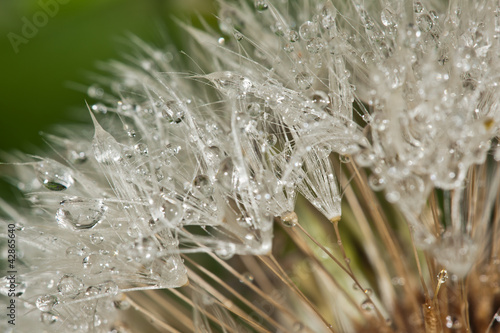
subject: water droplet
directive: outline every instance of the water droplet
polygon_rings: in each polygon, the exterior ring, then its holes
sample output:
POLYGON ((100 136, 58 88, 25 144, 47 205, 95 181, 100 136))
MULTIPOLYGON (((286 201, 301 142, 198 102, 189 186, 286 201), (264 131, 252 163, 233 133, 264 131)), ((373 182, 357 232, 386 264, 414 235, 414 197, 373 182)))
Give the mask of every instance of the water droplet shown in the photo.
POLYGON ((381 20, 383 25, 388 27, 395 26, 396 22, 396 18, 392 9, 388 7, 387 7, 383 9, 381 13, 381 20))
POLYGON ((98 163, 109 165, 118 162, 121 158, 121 148, 118 142, 108 133, 102 129, 99 124, 95 123, 96 127, 95 133, 92 145, 94 156, 98 163))
POLYGON ((183 215, 183 211, 180 203, 170 197, 167 194, 163 193, 159 196, 163 199, 162 206, 163 214, 164 218, 168 221, 169 225, 177 225, 182 219, 183 215))
POLYGON ((258 103, 253 102, 248 104, 247 109, 249 116, 253 118, 256 118, 262 115, 263 111, 259 103, 258 103))
POLYGON ((433 20, 430 15, 426 14, 424 14, 417 16, 416 21, 416 22, 420 30, 425 32, 430 31, 433 27, 434 23, 433 20))
POLYGON ((294 43, 298 41, 300 37, 298 32, 294 30, 290 30, 289 32, 288 30, 288 40, 292 43, 294 43))
POLYGON ((302 72, 298 74, 297 74, 295 78, 295 80, 297 84, 300 89, 305 90, 309 89, 312 85, 314 81, 314 78, 310 73, 306 72, 302 72))
POLYGON ((417 2, 414 2, 414 12, 417 13, 422 13, 424 9, 424 8, 423 4, 419 1, 415 1, 417 2))
POLYGON ((269 134, 266 139, 266 144, 271 147, 275 145, 276 145, 276 144, 278 140, 276 135, 274 134, 269 134))
MULTIPOLYGON (((179 123, 184 119, 185 115, 185 107, 183 103, 179 101, 173 100, 171 100, 164 103, 162 110, 162 116, 166 119, 171 123, 179 123)), ((224 38, 220 38, 222 39, 222 45, 224 42, 224 38)), ((221 42, 219 39, 219 43, 221 42)))
POLYGON ((206 175, 199 175, 197 176, 196 176, 193 182, 194 188, 198 190, 202 195, 206 197, 210 197, 213 193, 213 188, 211 183, 209 179, 206 175))
POLYGON ((400 198, 400 194, 398 191, 392 190, 393 191, 388 191, 385 195, 386 200, 391 203, 396 203, 400 198))
POLYGON ((378 191, 382 190, 385 186, 385 179, 382 177, 373 174, 369 176, 368 182, 370 186, 374 191, 378 191))
POLYGON ((58 300, 55 296, 51 295, 44 295, 39 297, 38 297, 36 301, 36 306, 40 311, 45 312, 50 312, 53 308, 54 306, 58 304, 58 300))
POLYGON ((82 164, 88 160, 88 158, 86 152, 82 150, 74 150, 74 149, 68 151, 68 160, 73 164, 82 164))
POLYGON ((304 328, 304 324, 301 322, 295 322, 293 325, 293 331, 296 332, 302 332, 304 328))
POLYGON ((266 0, 256 0, 254 1, 254 5, 256 9, 256 10, 261 12, 267 10, 268 8, 268 6, 266 0))
POLYGON ((319 52, 323 49, 325 45, 322 39, 317 37, 315 37, 307 41, 306 49, 310 52, 310 53, 315 54, 319 52))
POLYGON ((206 147, 204 150, 205 156, 205 160, 208 165, 213 167, 217 166, 220 162, 221 158, 223 154, 220 149, 216 146, 209 146, 211 147, 206 147))
POLYGON ((217 182, 224 188, 227 190, 231 190, 233 186, 234 168, 233 162, 231 158, 229 157, 222 161, 219 167, 218 171, 216 175, 217 182))
POLYGON ((298 222, 298 218, 296 213, 291 211, 286 211, 281 217, 281 221, 285 227, 294 227, 298 222))
POLYGON ((60 280, 57 286, 57 289, 63 296, 73 298, 75 297, 83 290, 84 286, 83 282, 78 278, 71 274, 65 274, 60 280))
POLYGON ((102 294, 111 295, 115 295, 118 293, 119 289, 118 285, 113 281, 109 280, 108 280, 99 285, 98 286, 99 292, 102 294))
POLYGON ((309 40, 317 36, 318 32, 318 28, 316 22, 307 21, 301 25, 299 29, 299 34, 301 38, 305 40, 309 40))
POLYGON ((243 283, 245 281, 252 283, 254 281, 254 277, 251 273, 248 272, 244 273, 241 280, 239 281, 243 283))
POLYGON ((445 283, 448 278, 448 275, 446 270, 441 270, 437 276, 438 282, 438 283, 443 284, 441 283, 445 283))
POLYGON ((90 242, 94 245, 98 245, 102 243, 104 239, 104 237, 99 233, 94 233, 89 236, 90 240, 90 242))
POLYGON ((100 294, 100 290, 99 287, 95 286, 89 286, 86 290, 85 292, 85 296, 90 297, 94 297, 99 295, 100 294))
POLYGON ((141 143, 139 143, 134 146, 135 151, 139 153, 139 154, 144 156, 148 154, 148 148, 145 144, 141 143))
POLYGON ((368 298, 361 303, 361 308, 366 311, 370 311, 374 309, 374 305, 368 298))
POLYGON ((65 190, 71 186, 74 182, 72 175, 71 170, 65 166, 55 161, 51 160, 45 160, 36 164, 35 170, 38 180, 48 189, 54 191, 60 191, 65 190))
POLYGON ((94 228, 93 227, 102 220, 107 209, 101 200, 92 200, 74 197, 65 200, 61 202, 62 208, 58 209, 56 213, 55 218, 59 226, 63 228, 69 228, 81 230, 94 228))
POLYGON ((227 260, 233 257, 236 251, 236 248, 234 244, 230 243, 220 243, 218 247, 215 250, 215 254, 220 258, 224 260, 227 260))
POLYGON ((48 312, 42 312, 41 315, 40 319, 43 324, 50 325, 56 323, 59 319, 57 316, 48 312))
POLYGON ((374 291, 370 288, 366 288, 364 291, 365 294, 369 296, 371 296, 373 292, 374 291))
POLYGON ((241 41, 243 38, 244 37, 242 33, 236 30, 233 33, 233 35, 237 41, 241 41))

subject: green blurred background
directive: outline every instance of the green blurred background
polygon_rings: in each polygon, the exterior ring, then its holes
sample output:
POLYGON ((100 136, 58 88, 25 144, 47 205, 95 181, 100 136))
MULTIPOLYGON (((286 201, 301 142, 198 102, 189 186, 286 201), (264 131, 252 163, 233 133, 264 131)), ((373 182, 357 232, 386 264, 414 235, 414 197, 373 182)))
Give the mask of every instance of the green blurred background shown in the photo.
MULTIPOLYGON (((88 122, 89 118, 85 108, 86 93, 74 89, 74 82, 84 86, 91 85, 90 73, 97 72, 97 62, 112 59, 121 59, 128 46, 123 41, 130 32, 146 41, 162 47, 171 42, 182 49, 182 30, 174 23, 173 16, 185 22, 198 22, 197 14, 214 23, 215 4, 213 0, 47 0, 0 0, 0 151, 22 150, 27 153, 35 153, 44 145, 39 131, 50 132, 53 125, 77 122, 88 122), (18 53, 12 43, 13 39, 26 37, 26 21, 38 24, 36 35, 26 38, 17 46, 18 53), (43 5, 57 12, 53 17, 47 15, 43 5), (48 19, 43 23, 44 16, 48 19)), ((0 194, 6 196, 7 185, 3 181, 0 185, 0 194)))

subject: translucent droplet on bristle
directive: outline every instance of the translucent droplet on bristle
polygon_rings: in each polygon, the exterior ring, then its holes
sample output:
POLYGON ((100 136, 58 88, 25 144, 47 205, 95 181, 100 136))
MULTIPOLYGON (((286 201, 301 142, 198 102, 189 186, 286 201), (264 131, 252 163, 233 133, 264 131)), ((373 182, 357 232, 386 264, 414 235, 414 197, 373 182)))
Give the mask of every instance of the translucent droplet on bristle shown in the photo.
MULTIPOLYGON (((161 112, 162 112, 162 116, 166 119, 171 123, 179 123, 184 119, 185 115, 185 108, 183 103, 175 100, 170 100, 172 101, 167 101, 164 105, 161 112)), ((224 40, 223 37, 222 40, 224 40)))
POLYGON ((141 155, 145 156, 146 155, 148 154, 148 148, 145 144, 141 143, 139 143, 134 146, 135 151, 141 155))
POLYGON ((194 188, 199 191, 202 195, 208 197, 212 195, 213 193, 213 188, 209 179, 206 175, 200 175, 196 176, 193 182, 194 188))
POLYGON ((325 45, 322 39, 317 37, 315 37, 307 41, 306 48, 310 53, 315 54, 319 52, 323 49, 325 45))
POLYGON ((268 9, 268 5, 266 1, 267 0, 255 0, 254 3, 254 5, 257 11, 264 11, 268 9))
POLYGON ((85 296, 90 297, 98 296, 100 294, 100 290, 99 287, 95 286, 90 286, 86 289, 85 294, 85 296))
POLYGON ((361 304, 361 308, 366 311, 370 311, 374 309, 375 308, 373 302, 368 299, 365 299, 361 304))
POLYGON ((110 281, 105 281, 105 282, 97 286, 98 289, 101 294, 112 295, 116 295, 118 292, 119 288, 117 284, 113 281, 109 280, 110 281))
POLYGON ((272 147, 272 146, 276 145, 276 144, 278 140, 276 135, 274 134, 269 134, 266 138, 266 144, 272 147))
POLYGON ((385 195, 386 200, 391 203, 396 203, 400 198, 400 194, 398 191, 392 190, 393 191, 388 191, 385 195))
POLYGON ((59 317, 51 313, 47 312, 42 312, 40 318, 41 322, 47 325, 51 325, 56 323, 59 319, 59 317))
POLYGON ((430 15, 426 14, 423 14, 416 17, 416 23, 420 30, 425 32, 430 31, 433 27, 434 23, 433 20, 430 15))
POLYGON ((227 190, 231 190, 233 186, 234 166, 232 159, 229 157, 222 161, 217 172, 216 177, 217 182, 224 188, 227 190))
POLYGON ((89 236, 90 241, 93 245, 97 245, 101 244, 104 240, 104 237, 99 233, 94 233, 89 236))
POLYGON ((382 190, 385 186, 386 185, 385 180, 383 177, 378 176, 374 174, 373 174, 369 176, 368 182, 370 186, 374 191, 378 191, 382 190))
POLYGON ((220 163, 221 158, 223 154, 220 149, 216 146, 209 146, 211 147, 206 147, 204 150, 204 155, 206 163, 210 166, 215 167, 220 163))
POLYGON ((221 243, 215 250, 215 254, 220 258, 224 260, 226 260, 230 259, 235 255, 236 249, 235 245, 231 243, 221 243))
POLYGON ((302 24, 299 28, 299 34, 301 38, 305 40, 309 40, 317 36, 318 32, 318 28, 316 22, 307 21, 306 22, 302 24))
POLYGON ((54 191, 61 191, 65 190, 71 186, 74 182, 71 170, 65 166, 55 161, 49 160, 45 160, 36 164, 35 170, 37 178, 47 189, 54 191))
POLYGON ((100 127, 96 127, 96 130, 92 144, 93 151, 96 161, 101 164, 110 165, 117 162, 121 159, 121 146, 110 134, 105 131, 100 127))
POLYGON ((287 35, 288 35, 288 40, 292 43, 294 43, 298 41, 300 37, 298 32, 294 30, 290 30, 287 35))
POLYGON ((40 311, 44 312, 48 312, 52 311, 52 310, 57 303, 58 305, 58 300, 55 296, 51 295, 45 295, 38 297, 36 301, 36 306, 40 311))
POLYGON ((245 281, 252 283, 254 281, 254 277, 251 273, 247 272, 243 274, 242 278, 243 279, 239 281, 243 283, 245 281))
POLYGON ((448 275, 446 270, 441 270, 437 276, 438 282, 439 283, 445 283, 448 278, 448 275))
POLYGON ((69 161, 73 164, 82 164, 88 160, 87 153, 86 155, 85 151, 79 150, 70 150, 67 155, 69 161))
POLYGON ((383 9, 381 13, 381 21, 384 26, 386 26, 390 27, 395 25, 396 23, 395 19, 396 20, 393 10, 390 8, 387 7, 383 9))
POLYGON ((251 102, 253 103, 249 103, 247 107, 248 114, 253 118, 258 117, 263 113, 263 111, 259 103, 251 102))
POLYGON ((314 78, 310 73, 306 72, 301 72, 295 76, 295 80, 299 88, 303 90, 309 89, 312 85, 314 81, 314 78))
POLYGON ((171 198, 163 192, 160 196, 163 201, 162 203, 163 217, 168 221, 170 225, 176 225, 182 220, 183 214, 183 210, 180 203, 175 200, 171 198))
POLYGON ((65 274, 60 280, 57 285, 57 289, 61 294, 63 296, 73 298, 75 297, 82 292, 84 287, 84 283, 78 278, 71 274, 65 274))
POLYGON ((237 41, 241 41, 243 39, 243 35, 242 33, 238 31, 234 31, 233 35, 237 41))
POLYGON ((424 8, 423 4, 419 1, 415 1, 413 6, 415 14, 416 13, 422 13, 424 9, 424 8))
POLYGON ((301 322, 295 322, 293 325, 293 332, 301 332, 303 331, 305 327, 303 323, 301 322))
POLYGON ((95 200, 79 198, 70 198, 61 202, 61 208, 56 211, 55 219, 60 227, 65 228, 69 228, 81 230, 92 228, 103 219, 107 208, 101 200, 95 200))
POLYGON ((291 211, 286 211, 281 217, 281 221, 284 226, 289 227, 294 227, 298 222, 298 218, 296 213, 291 211))

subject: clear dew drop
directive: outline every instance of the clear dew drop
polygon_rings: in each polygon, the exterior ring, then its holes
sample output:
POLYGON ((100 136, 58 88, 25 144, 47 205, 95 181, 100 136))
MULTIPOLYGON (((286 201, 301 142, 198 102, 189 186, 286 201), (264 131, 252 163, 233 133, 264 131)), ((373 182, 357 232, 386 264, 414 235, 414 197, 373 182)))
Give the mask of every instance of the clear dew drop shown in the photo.
POLYGON ((91 200, 80 198, 70 198, 61 202, 61 207, 56 212, 55 218, 59 226, 63 228, 68 228, 78 230, 83 230, 92 228, 103 219, 107 208, 101 200, 91 200))
POLYGON ((242 33, 238 31, 235 30, 233 33, 233 35, 237 41, 241 41, 243 38, 244 37, 242 33))
POLYGON ((148 148, 145 144, 141 143, 139 143, 134 146, 135 151, 141 155, 146 156, 148 153, 148 148))
POLYGON ((240 282, 243 283, 246 281, 246 282, 253 283, 254 279, 254 277, 251 273, 247 272, 242 275, 242 279, 240 279, 240 282))
POLYGON ((303 323, 298 321, 293 324, 293 332, 301 332, 303 331, 305 327, 303 323))
POLYGON ((366 311, 371 311, 375 308, 373 302, 368 299, 365 299, 361 304, 361 308, 366 311))
POLYGON ((447 270, 441 270, 438 274, 437 276, 438 282, 439 283, 441 284, 446 282, 448 278, 447 270))
POLYGON ((235 255, 236 251, 236 247, 234 244, 230 243, 220 243, 218 247, 215 250, 215 254, 220 258, 224 260, 228 260, 232 258, 235 255))
POLYGON ((417 25, 421 31, 427 32, 431 30, 433 28, 434 24, 434 22, 431 16, 427 14, 423 14, 416 17, 416 21, 417 25))
POLYGON ((51 313, 47 312, 42 312, 40 318, 41 322, 47 325, 51 325, 56 323, 59 319, 60 318, 51 313))
POLYGON ((216 175, 216 179, 219 184, 224 188, 227 190, 231 190, 233 186, 234 166, 232 159, 229 157, 221 161, 218 171, 216 175))
POLYGON ((193 185, 196 190, 204 196, 207 197, 211 196, 213 193, 213 188, 208 176, 204 175, 200 175, 196 176, 193 182, 193 185))
POLYGON ((162 200, 161 207, 163 213, 163 217, 167 220, 170 225, 177 225, 182 220, 183 214, 183 210, 181 204, 164 193, 163 192, 160 196, 162 200))
POLYGON ((254 1, 254 5, 256 9, 256 10, 261 12, 266 10, 268 9, 268 5, 266 1, 264 0, 256 0, 254 1))
POLYGON ((387 7, 383 9, 381 13, 381 21, 384 26, 390 27, 395 26, 396 22, 396 19, 394 13, 392 9, 388 7, 387 7))
POLYGON ((71 170, 65 166, 55 161, 51 160, 44 160, 44 161, 37 163, 35 169, 36 175, 39 181, 48 189, 54 191, 61 191, 65 190, 71 186, 74 182, 72 175, 71 170))
POLYGON ((58 304, 58 300, 55 296, 51 295, 44 295, 39 297, 38 297, 36 301, 36 306, 40 311, 45 312, 51 312, 54 307, 54 306, 58 304))
POLYGON ((89 236, 90 240, 90 241, 93 245, 97 245, 101 244, 104 240, 104 237, 99 233, 94 233, 89 236))
POLYGON ((118 285, 113 281, 109 280, 108 280, 97 286, 98 289, 100 294, 109 295, 115 295, 118 293, 119 289, 118 285))
POLYGON ((73 149, 68 151, 67 156, 68 160, 73 164, 81 164, 85 163, 88 159, 86 152, 82 150, 75 150, 73 149))
POLYGON ((281 221, 284 226, 289 227, 294 227, 298 222, 298 218, 296 213, 291 211, 286 211, 281 217, 281 221))
POLYGON ((57 285, 57 289, 61 294, 63 296, 73 298, 77 296, 82 291, 84 287, 84 283, 78 278, 71 274, 65 274, 60 280, 57 285))
POLYGON ((101 164, 108 165, 113 164, 117 162, 121 159, 121 148, 119 144, 110 134, 105 131, 100 127, 96 127, 96 129, 92 145, 94 156, 97 162, 101 164))
POLYGON ((414 2, 413 9, 414 7, 414 12, 418 14, 423 12, 424 8, 423 4, 419 1, 415 1, 417 2, 414 2))
POLYGON ((310 73, 306 72, 302 72, 298 74, 297 74, 295 78, 295 80, 297 84, 300 89, 305 90, 309 89, 312 85, 314 81, 314 79, 312 75, 310 73))
POLYGON ((307 21, 306 22, 302 24, 299 28, 299 34, 302 39, 307 41, 317 36, 318 32, 318 28, 316 22, 307 21))
MULTIPOLYGON (((169 121, 171 123, 181 123, 185 116, 185 107, 183 103, 179 101, 173 100, 169 101, 168 101, 164 104, 161 112, 163 117, 169 121)), ((224 44, 224 38, 220 38, 222 39, 222 44, 224 44)), ((220 39, 218 43, 221 43, 220 39)))

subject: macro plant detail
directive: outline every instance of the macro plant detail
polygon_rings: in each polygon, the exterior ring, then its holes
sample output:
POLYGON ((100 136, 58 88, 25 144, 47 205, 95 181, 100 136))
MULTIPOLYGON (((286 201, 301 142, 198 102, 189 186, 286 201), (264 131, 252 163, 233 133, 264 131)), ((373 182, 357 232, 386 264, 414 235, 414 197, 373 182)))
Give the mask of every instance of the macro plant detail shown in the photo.
MULTIPOLYGON (((500 64, 500 4, 496 1, 409 1, 241 0, 219 2, 218 28, 197 29, 180 22, 190 37, 188 51, 174 55, 131 36, 132 50, 125 60, 108 62, 96 83, 87 89, 93 129, 62 127, 58 135, 45 135, 52 152, 45 157, 13 153, 7 157, 11 180, 27 199, 17 207, 0 200, 3 224, 16 226, 17 258, 16 303, 19 311, 15 328, 2 321, 6 331, 30 332, 41 327, 47 332, 496 332, 500 330, 500 275, 498 239, 500 212, 499 88, 500 64)), ((8 275, 0 292, 8 299, 10 282, 8 275)), ((7 241, 10 235, 2 231, 0 235, 7 241)))

